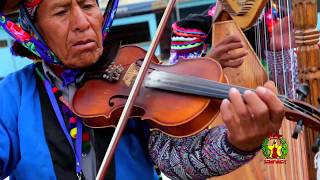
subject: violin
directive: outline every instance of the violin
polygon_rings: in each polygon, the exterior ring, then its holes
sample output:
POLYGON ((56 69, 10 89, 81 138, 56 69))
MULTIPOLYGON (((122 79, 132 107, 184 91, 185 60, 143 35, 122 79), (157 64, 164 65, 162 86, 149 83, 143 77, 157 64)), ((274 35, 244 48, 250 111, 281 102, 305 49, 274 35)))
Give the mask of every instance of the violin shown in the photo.
MULTIPOLYGON (((99 171, 97 175, 97 179, 103 179, 124 129, 129 117, 138 117, 150 123, 153 129, 158 129, 169 135, 177 137, 191 136, 201 131, 206 128, 218 117, 221 100, 228 97, 228 92, 231 87, 235 87, 242 93, 248 89, 243 87, 228 85, 226 77, 223 73, 222 68, 219 63, 212 59, 207 57, 188 60, 181 60, 177 65, 167 65, 161 64, 154 55, 155 50, 165 26, 176 0, 170 0, 159 26, 156 35, 151 44, 148 53, 140 48, 132 46, 121 47, 113 63, 106 69, 99 72, 88 72, 83 79, 88 80, 76 92, 71 107, 75 114, 83 118, 85 125, 93 128, 116 127, 115 131, 99 171)), ((294 101, 282 96, 278 96, 286 107, 286 117, 290 120, 298 121, 303 120, 305 125, 316 130, 320 130, 320 113, 317 109, 302 102, 294 101)))
MULTIPOLYGON (((139 117, 143 120, 151 124, 152 127, 172 136, 179 137, 184 137, 194 135, 208 127, 215 119, 218 116, 220 104, 222 99, 228 98, 229 89, 233 87, 238 89, 242 93, 247 90, 255 91, 256 90, 228 84, 223 72, 222 68, 218 62, 207 57, 184 60, 180 60, 176 65, 162 65, 159 60, 154 59, 150 65, 142 86, 135 101, 131 117, 139 117)), ((106 70, 102 72, 96 72, 96 74, 102 74, 99 79, 90 79, 75 93, 73 104, 73 109, 75 113, 84 119, 84 124, 92 128, 113 127, 117 125, 119 117, 127 100, 129 94, 142 63, 141 57, 146 54, 145 50, 134 46, 127 46, 121 48, 113 64, 106 70), (129 55, 125 52, 131 52, 129 55)), ((305 125, 317 131, 320 131, 320 112, 313 107, 303 102, 292 100, 279 94, 278 97, 283 103, 286 108, 285 113, 286 119, 294 121, 303 120, 305 125)))

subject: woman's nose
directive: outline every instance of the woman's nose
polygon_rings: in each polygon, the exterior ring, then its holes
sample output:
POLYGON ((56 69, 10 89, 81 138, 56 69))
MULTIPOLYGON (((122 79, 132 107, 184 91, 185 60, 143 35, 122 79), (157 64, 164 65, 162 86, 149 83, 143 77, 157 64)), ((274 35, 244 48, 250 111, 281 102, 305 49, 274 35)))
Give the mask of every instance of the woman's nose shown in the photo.
POLYGON ((82 32, 88 29, 89 29, 90 25, 88 18, 86 13, 82 11, 82 9, 78 6, 79 7, 75 7, 72 11, 70 19, 71 18, 70 24, 71 23, 72 30, 77 32, 82 32))

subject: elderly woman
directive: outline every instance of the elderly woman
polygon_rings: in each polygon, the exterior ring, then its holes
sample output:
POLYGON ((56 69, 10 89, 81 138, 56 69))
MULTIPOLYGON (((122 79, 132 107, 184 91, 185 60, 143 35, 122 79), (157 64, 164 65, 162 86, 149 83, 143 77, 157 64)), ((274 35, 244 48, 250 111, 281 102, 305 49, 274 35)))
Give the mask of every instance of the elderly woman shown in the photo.
MULTIPOLYGON (((113 57, 104 54, 110 50, 104 46, 102 33, 104 19, 95 0, 28 0, 20 2, 21 24, 24 29, 32 34, 35 38, 28 36, 2 16, 0 21, 5 29, 14 36, 17 40, 36 55, 41 57, 42 63, 30 65, 23 69, 6 77, 0 84, 0 178, 9 176, 13 179, 94 179, 113 132, 113 129, 93 129, 83 126, 81 119, 74 114, 68 107, 77 88, 76 84, 82 73, 99 65, 108 63, 102 57, 113 57)), ((271 133, 279 130, 284 114, 283 106, 271 89, 275 88, 272 83, 268 83, 263 87, 259 87, 256 92, 247 91, 242 95, 235 89, 230 89, 229 98, 221 103, 221 115, 226 125, 203 131, 193 137, 179 138, 170 137, 158 131, 150 132, 148 127, 145 123, 137 121, 130 121, 117 149, 113 160, 107 174, 107 179, 157 179, 153 163, 157 165, 161 171, 173 179, 203 179, 228 173, 246 163, 254 157, 263 139, 271 133)), ((8 10, 9 5, 14 5, 14 0, 3 4, 2 8, 8 10)), ((16 53, 21 53, 16 46, 16 53)))

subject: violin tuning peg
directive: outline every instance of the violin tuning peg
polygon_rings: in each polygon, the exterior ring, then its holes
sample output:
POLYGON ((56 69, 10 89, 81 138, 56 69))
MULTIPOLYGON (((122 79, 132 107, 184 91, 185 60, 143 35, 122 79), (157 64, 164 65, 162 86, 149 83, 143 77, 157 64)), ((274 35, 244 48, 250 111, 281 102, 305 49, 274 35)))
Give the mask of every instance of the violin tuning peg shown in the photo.
POLYGON ((309 84, 304 84, 306 83, 302 84, 297 88, 296 92, 298 97, 296 98, 299 100, 303 100, 309 95, 310 89, 308 85, 309 84))
POLYGON ((316 141, 312 147, 312 150, 315 154, 316 153, 319 151, 320 145, 320 136, 318 136, 316 140, 316 141))
POLYGON ((301 120, 299 120, 296 125, 296 126, 292 135, 292 138, 297 139, 299 134, 302 132, 303 126, 303 121, 301 120))

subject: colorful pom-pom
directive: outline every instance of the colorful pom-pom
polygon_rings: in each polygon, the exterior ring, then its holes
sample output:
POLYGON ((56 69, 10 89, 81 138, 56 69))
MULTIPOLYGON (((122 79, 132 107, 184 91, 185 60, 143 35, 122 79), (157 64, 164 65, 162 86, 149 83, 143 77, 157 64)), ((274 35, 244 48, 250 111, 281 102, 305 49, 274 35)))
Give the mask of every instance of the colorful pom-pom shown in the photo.
POLYGON ((84 132, 82 136, 83 143, 84 142, 86 142, 90 141, 90 137, 89 132, 84 132))
POLYGON ((76 139, 77 133, 77 128, 73 128, 72 130, 71 128, 70 134, 72 138, 76 139))
POLYGON ((58 92, 60 90, 56 87, 54 87, 53 86, 52 91, 54 94, 58 92))
POLYGON ((73 117, 69 118, 70 125, 71 124, 75 124, 77 122, 77 118, 76 117, 73 117))

